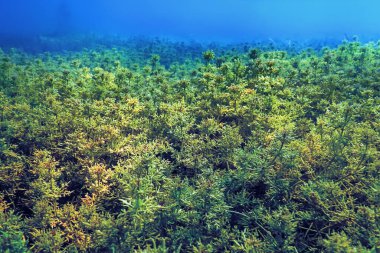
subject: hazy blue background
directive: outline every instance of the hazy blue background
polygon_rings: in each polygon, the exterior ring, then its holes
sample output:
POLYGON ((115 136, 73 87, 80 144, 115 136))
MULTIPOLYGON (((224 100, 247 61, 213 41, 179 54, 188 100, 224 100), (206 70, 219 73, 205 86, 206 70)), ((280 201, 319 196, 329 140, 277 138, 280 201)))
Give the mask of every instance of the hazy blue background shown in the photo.
POLYGON ((346 36, 358 35, 362 38, 378 39, 380 32, 380 0, 374 0, 241 0, 91 0, 0 0, 0 36, 55 35, 86 33, 121 35, 136 35, 159 36, 182 39, 203 40, 248 41, 259 39, 275 38, 300 39, 329 37, 342 38, 346 36))

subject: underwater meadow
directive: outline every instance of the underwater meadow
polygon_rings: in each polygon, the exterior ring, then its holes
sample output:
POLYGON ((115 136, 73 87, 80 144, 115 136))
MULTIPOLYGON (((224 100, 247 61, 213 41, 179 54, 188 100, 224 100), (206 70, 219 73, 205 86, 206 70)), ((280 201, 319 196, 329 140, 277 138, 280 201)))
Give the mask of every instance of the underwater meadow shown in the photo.
POLYGON ((171 42, 164 40, 131 39, 111 48, 100 45, 78 51, 32 54, 16 50, 0 51, 0 252, 15 252, 378 252, 380 244, 379 208, 380 130, 380 45, 375 43, 344 42, 335 48, 304 49, 300 46, 270 46, 241 44, 233 47, 209 45, 208 49, 200 44, 171 42))
POLYGON ((279 1, 213 0, 205 1, 143 0, 139 2, 116 0, 50 0, 32 1, 15 0, 0 3, 0 253, 130 253, 223 253, 299 253, 303 252, 350 253, 380 253, 380 51, 379 20, 375 1, 364 0, 354 6, 353 1, 279 1))

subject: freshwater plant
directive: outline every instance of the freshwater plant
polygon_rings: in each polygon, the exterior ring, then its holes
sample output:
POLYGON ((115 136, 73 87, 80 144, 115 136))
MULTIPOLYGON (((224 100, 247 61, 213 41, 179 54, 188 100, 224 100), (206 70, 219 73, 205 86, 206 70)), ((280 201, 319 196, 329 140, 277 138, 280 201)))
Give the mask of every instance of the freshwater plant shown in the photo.
POLYGON ((38 55, 17 50, 0 50, 0 251, 5 252, 376 252, 380 250, 380 183, 380 92, 380 47, 375 43, 345 42, 335 48, 312 49, 260 46, 213 46, 212 50, 198 44, 184 44, 165 41, 133 40, 107 47, 103 44, 79 51, 53 52, 38 55))

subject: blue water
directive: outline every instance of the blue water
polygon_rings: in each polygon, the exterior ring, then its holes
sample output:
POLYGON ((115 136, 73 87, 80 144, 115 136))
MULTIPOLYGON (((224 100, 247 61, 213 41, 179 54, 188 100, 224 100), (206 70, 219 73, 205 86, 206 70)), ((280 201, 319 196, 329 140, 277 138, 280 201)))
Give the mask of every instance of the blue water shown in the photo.
POLYGON ((237 42, 279 38, 296 40, 303 39, 328 38, 344 39, 356 35, 363 39, 372 40, 379 38, 380 30, 380 1, 372 0, 274 0, 140 0, 136 1, 124 0, 0 0, 0 37, 55 36, 78 34, 89 34, 127 36, 157 36, 184 40, 237 42))
POLYGON ((309 46, 320 48, 324 46, 335 46, 343 40, 351 40, 355 37, 364 42, 369 41, 376 41, 380 39, 380 16, 378 12, 380 8, 380 1, 376 0, 334 0, 185 0, 140 0, 136 1, 126 0, 0 0, 0 48, 6 49, 16 47, 35 52, 58 50, 71 50, 83 48, 89 45, 89 40, 84 42, 83 37, 88 38, 92 36, 106 38, 127 38, 139 36, 168 39, 172 41, 180 41, 208 43, 212 42, 223 43, 257 42, 264 41, 268 43, 276 42, 287 43, 300 42, 309 46), (71 38, 69 44, 67 38, 71 38), (75 46, 73 42, 78 41, 75 46), (80 43, 78 38, 82 38, 80 43))

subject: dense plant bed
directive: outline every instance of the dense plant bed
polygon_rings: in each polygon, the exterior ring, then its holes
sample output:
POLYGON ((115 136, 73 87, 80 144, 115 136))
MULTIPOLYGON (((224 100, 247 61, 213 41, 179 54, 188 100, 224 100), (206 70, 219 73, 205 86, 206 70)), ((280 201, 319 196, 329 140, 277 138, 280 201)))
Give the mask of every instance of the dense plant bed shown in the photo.
POLYGON ((148 48, 125 49, 122 45, 112 49, 84 49, 80 52, 48 53, 37 56, 13 50, 0 53, 0 252, 296 252, 377 252, 380 248, 380 222, 379 218, 380 168, 380 48, 373 43, 346 42, 334 49, 292 51, 252 48, 246 53, 226 48, 206 51, 196 59, 193 52, 179 50, 180 45, 157 42, 162 55, 152 54, 147 58, 135 56, 139 52, 150 52, 148 48), (182 59, 178 64, 169 60, 162 64, 161 58, 182 59))

